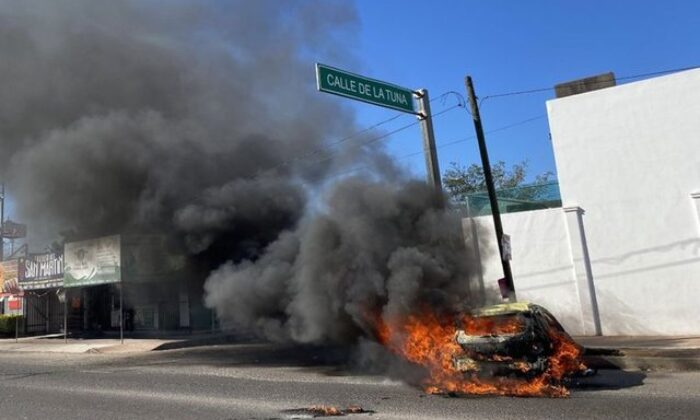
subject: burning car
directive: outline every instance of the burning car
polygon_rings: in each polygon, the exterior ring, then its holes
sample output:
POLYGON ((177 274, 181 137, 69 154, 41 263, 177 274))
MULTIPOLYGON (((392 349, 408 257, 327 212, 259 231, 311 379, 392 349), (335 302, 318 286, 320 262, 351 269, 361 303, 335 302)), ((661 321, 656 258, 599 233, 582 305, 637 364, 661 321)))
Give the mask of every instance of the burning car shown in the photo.
POLYGON ((511 303, 484 308, 465 313, 441 313, 428 309, 420 310, 403 318, 393 319, 389 323, 377 318, 377 339, 390 350, 408 361, 425 369, 426 375, 422 385, 425 391, 432 394, 490 394, 494 395, 562 397, 568 395, 565 382, 567 378, 586 371, 586 367, 581 361, 582 347, 575 342, 548 311, 537 305, 525 303, 511 303))
POLYGON ((582 349, 565 331, 556 319, 544 307, 527 303, 513 303, 493 306, 473 311, 458 322, 454 339, 464 352, 453 357, 454 369, 468 375, 479 377, 509 377, 532 379, 546 374, 555 382, 561 381, 564 377, 572 374, 585 372, 585 367, 579 359, 582 349))

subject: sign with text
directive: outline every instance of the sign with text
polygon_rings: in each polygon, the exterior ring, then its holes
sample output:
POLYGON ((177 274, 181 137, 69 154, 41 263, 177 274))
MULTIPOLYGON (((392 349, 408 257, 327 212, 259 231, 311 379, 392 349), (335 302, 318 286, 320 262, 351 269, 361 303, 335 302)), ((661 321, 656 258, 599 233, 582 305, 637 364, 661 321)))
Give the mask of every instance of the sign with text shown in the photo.
POLYGON ((64 271, 64 287, 74 287, 116 283, 121 281, 121 239, 119 235, 115 235, 65 244, 64 251, 65 264, 64 271))
POLYGON ((415 114, 415 105, 413 99, 413 90, 351 73, 328 66, 317 63, 316 67, 318 91, 330 93, 388 108, 415 114))
POLYGON ((20 287, 24 290, 29 290, 53 288, 63 286, 64 269, 64 254, 48 253, 42 254, 33 254, 20 259, 21 274, 19 279, 20 287))
POLYGON ((14 295, 8 298, 7 313, 9 315, 23 315, 23 296, 16 296, 14 295))
POLYGON ((508 234, 504 234, 503 233, 501 243, 502 241, 502 257, 504 261, 508 261, 512 260, 512 253, 511 238, 508 234))
POLYGON ((24 224, 16 223, 10 220, 6 220, 2 225, 2 237, 9 239, 16 239, 25 238, 27 233, 27 226, 24 224))
POLYGON ((19 277, 20 267, 18 260, 13 259, 0 262, 0 291, 4 293, 19 293, 20 289, 18 281, 19 277))

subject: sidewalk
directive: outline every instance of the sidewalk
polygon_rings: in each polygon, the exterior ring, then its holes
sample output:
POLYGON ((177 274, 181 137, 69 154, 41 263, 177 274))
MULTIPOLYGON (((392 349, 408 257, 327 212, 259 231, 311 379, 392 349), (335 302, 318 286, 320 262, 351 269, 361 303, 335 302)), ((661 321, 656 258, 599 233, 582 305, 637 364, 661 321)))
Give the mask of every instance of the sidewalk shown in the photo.
POLYGON ((55 334, 43 336, 21 337, 17 341, 13 338, 6 338, 0 339, 0 352, 45 352, 68 353, 124 353, 145 352, 157 350, 163 350, 228 343, 236 340, 232 335, 224 333, 213 334, 209 333, 187 335, 169 336, 162 338, 124 338, 123 345, 118 338, 113 337, 105 338, 69 338, 65 342, 62 334, 55 334))
POLYGON ((700 349, 700 337, 686 336, 679 337, 657 336, 585 336, 578 336, 573 338, 585 347, 592 348, 640 349, 659 350, 684 349, 700 349))
POLYGON ((593 336, 589 337, 573 337, 576 341, 585 347, 584 360, 589 367, 603 369, 652 370, 691 371, 700 370, 700 337, 687 336, 675 337, 653 336, 593 336))
POLYGON ((61 337, 52 337, 32 337, 20 338, 16 343, 15 339, 0 339, 0 352, 35 352, 68 353, 107 353, 136 352, 151 351, 169 340, 149 339, 124 339, 124 344, 121 344, 119 339, 78 339, 70 338, 66 341, 61 337))

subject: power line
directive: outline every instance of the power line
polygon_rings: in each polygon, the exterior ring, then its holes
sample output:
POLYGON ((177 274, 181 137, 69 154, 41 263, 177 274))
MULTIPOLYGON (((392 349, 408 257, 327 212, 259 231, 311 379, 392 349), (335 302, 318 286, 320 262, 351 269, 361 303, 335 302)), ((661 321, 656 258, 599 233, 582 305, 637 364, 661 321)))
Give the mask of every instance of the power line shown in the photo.
MULTIPOLYGON (((374 124, 371 126, 343 138, 329 145, 325 145, 309 152, 303 155, 298 156, 267 168, 259 170, 243 180, 248 181, 253 181, 261 179, 268 173, 297 161, 310 157, 327 150, 329 152, 324 158, 312 161, 305 162, 317 164, 330 160, 335 150, 328 150, 332 147, 371 130, 407 114, 400 113, 389 118, 374 124)), ((393 130, 389 132, 362 142, 360 146, 364 146, 373 143, 416 125, 420 123, 420 119, 393 130)), ((432 117, 437 117, 458 108, 465 108, 464 98, 460 98, 457 104, 432 115, 432 117)), ((453 94, 460 96, 457 92, 450 91, 442 94, 430 100, 431 103, 441 99, 448 95, 453 94)), ((195 199, 201 198, 204 194, 202 191, 195 199)), ((338 174, 329 178, 337 177, 342 174, 338 174)))
MULTIPOLYGON (((506 130, 544 118, 546 115, 542 114, 537 116, 532 117, 487 131, 486 134, 490 134, 506 130)), ((436 149, 440 149, 455 145, 456 144, 463 143, 476 138, 477 136, 473 135, 467 137, 441 144, 436 147, 436 149)), ((363 166, 339 173, 335 174, 329 178, 335 178, 363 170, 372 169, 371 165, 363 165, 363 166)), ((423 154, 425 151, 419 151, 393 158, 393 161, 399 161, 423 154)), ((443 113, 448 111, 446 109, 443 113)))
MULTIPOLYGON (((542 114, 542 115, 535 116, 530 118, 500 127, 484 132, 487 134, 491 134, 502 131, 507 130, 519 126, 544 118, 546 115, 542 114)), ((457 144, 463 143, 476 138, 477 136, 473 135, 468 137, 448 142, 437 146, 437 149, 441 149, 457 144)), ((423 152, 417 152, 410 155, 410 156, 414 156, 423 152)), ((399 160, 407 157, 409 155, 398 158, 399 160)))
MULTIPOLYGON (((332 147, 348 140, 375 129, 381 126, 397 119, 401 117, 409 115, 403 112, 398 112, 393 116, 372 125, 366 128, 344 137, 337 141, 326 145, 325 148, 332 147)), ((444 105, 446 98, 450 95, 456 95, 458 103, 457 106, 464 107, 466 108, 466 103, 464 97, 459 92, 453 91, 448 91, 430 100, 431 103, 440 100, 441 100, 444 105)))
MULTIPOLYGON (((292 158, 292 159, 282 162, 272 167, 265 169, 266 172, 288 165, 294 162, 308 158, 322 153, 356 137, 371 131, 379 127, 409 114, 400 112, 395 115, 349 135, 330 143, 292 158)), ((442 99, 444 104, 445 99, 450 95, 456 95, 458 104, 440 113, 433 114, 433 118, 457 107, 464 107, 466 110, 466 104, 463 96, 457 92, 453 91, 447 91, 429 101, 432 102, 442 99)), ((384 138, 418 124, 420 122, 415 122, 392 131, 378 139, 384 138)))
MULTIPOLYGON (((690 66, 688 67, 678 68, 658 71, 618 77, 615 78, 616 81, 620 81, 647 77, 695 69, 700 68, 700 66, 690 66)), ((522 95, 544 92, 554 90, 553 86, 547 87, 517 91, 493 94, 484 96, 481 100, 482 104, 487 99, 511 96, 522 95)), ((610 81, 593 81, 589 83, 595 85, 597 84, 608 83, 610 81)))
MULTIPOLYGON (((391 131, 378 136, 367 140, 360 143, 360 147, 369 145, 383 139, 414 126, 420 123, 420 121, 416 121, 405 125, 391 131)), ((457 108, 461 108, 464 106, 460 103, 452 106, 432 115, 433 118, 440 116, 449 112, 457 108)), ((332 157, 333 151, 323 158, 309 163, 321 163, 331 159, 332 157)))

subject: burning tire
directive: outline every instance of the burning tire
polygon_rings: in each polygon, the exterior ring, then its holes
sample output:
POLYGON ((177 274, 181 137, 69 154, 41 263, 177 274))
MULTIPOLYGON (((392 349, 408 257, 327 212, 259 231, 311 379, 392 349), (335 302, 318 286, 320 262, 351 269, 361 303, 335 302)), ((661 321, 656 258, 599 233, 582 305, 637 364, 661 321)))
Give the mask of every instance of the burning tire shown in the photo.
POLYGON ((527 382, 543 378, 552 386, 558 387, 566 377, 583 372, 587 369, 581 362, 582 347, 573 340, 554 317, 544 308, 535 304, 515 303, 494 306, 477 310, 457 321, 457 328, 454 339, 463 352, 453 356, 453 367, 471 380, 489 380, 495 378, 520 379, 527 382))

